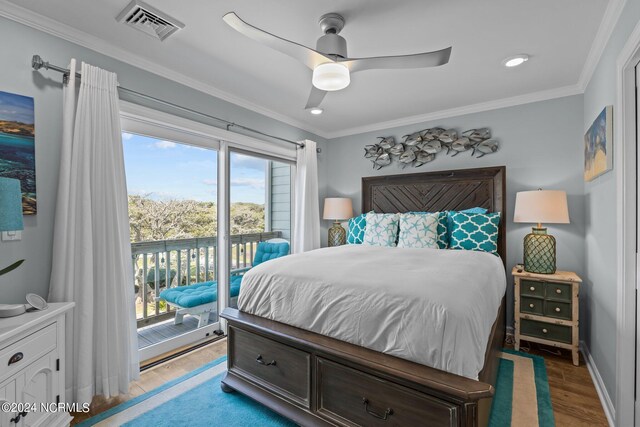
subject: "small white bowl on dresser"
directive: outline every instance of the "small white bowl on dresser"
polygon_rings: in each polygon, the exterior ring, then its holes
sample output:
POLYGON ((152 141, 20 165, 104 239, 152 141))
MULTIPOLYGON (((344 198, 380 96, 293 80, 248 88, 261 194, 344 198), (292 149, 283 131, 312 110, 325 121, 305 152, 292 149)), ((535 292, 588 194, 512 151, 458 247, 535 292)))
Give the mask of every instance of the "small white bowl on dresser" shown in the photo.
POLYGON ((0 427, 16 427, 37 426, 56 427, 69 425, 72 417, 65 410, 56 410, 58 403, 65 403, 65 315, 73 309, 75 303, 52 303, 43 311, 31 311, 15 317, 0 318, 0 406, 0 427))

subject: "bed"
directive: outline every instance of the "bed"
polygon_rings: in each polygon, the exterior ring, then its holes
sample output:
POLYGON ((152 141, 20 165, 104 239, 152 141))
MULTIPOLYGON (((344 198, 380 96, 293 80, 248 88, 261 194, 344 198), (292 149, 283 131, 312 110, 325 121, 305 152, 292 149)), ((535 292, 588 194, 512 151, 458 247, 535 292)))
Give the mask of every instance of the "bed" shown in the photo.
MULTIPOLYGON (((387 248, 330 248, 311 252, 314 258, 299 256, 272 261, 268 269, 256 269, 244 284, 238 309, 226 309, 221 316, 228 321, 228 372, 222 383, 223 390, 240 392, 262 403, 301 425, 486 425, 496 378, 499 353, 503 344, 505 316, 504 285, 491 287, 493 282, 504 282, 505 226, 501 220, 498 247, 500 258, 487 254, 462 254, 458 251, 396 249, 396 255, 391 256, 387 248), (322 264, 321 259, 342 258, 380 263, 402 253, 407 263, 393 268, 403 268, 416 264, 415 254, 430 253, 438 265, 469 265, 459 269, 461 275, 442 282, 442 286, 454 286, 483 265, 494 265, 480 276, 488 278, 478 287, 487 287, 487 292, 468 295, 435 318, 447 325, 448 335, 426 333, 420 338, 421 315, 409 316, 414 307, 428 307, 428 301, 407 306, 402 310, 375 311, 376 293, 389 291, 368 288, 368 298, 353 299, 358 287, 379 280, 392 281, 393 271, 386 279, 383 272, 359 272, 363 282, 345 280, 346 294, 337 294, 335 285, 330 292, 323 292, 322 286, 338 283, 345 269, 355 267, 344 265, 325 273, 312 270, 313 263, 322 264), (341 308, 355 305, 371 311, 371 320, 381 319, 377 328, 339 327, 345 322, 326 322, 341 315, 341 308), (486 293, 487 302, 474 305, 482 308, 477 326, 470 323, 462 314, 486 293), (310 310, 286 307, 311 307, 305 298, 324 298, 328 295, 336 297, 315 306, 334 311, 321 315, 310 310), (282 284, 284 278, 299 284, 302 292, 292 293, 296 286, 282 284), (285 275, 286 269, 299 272, 301 276, 285 275), (502 270, 502 276, 490 273, 502 270), (320 287, 315 295, 307 294, 320 287), (321 276, 321 282, 311 280, 321 276)), ((393 212, 457 210, 480 206, 495 212, 505 212, 505 167, 486 168, 362 178, 362 211, 393 212)), ((394 286, 394 306, 420 297, 409 279, 406 286, 394 286)), ((436 310, 446 302, 447 293, 430 308, 436 310)))

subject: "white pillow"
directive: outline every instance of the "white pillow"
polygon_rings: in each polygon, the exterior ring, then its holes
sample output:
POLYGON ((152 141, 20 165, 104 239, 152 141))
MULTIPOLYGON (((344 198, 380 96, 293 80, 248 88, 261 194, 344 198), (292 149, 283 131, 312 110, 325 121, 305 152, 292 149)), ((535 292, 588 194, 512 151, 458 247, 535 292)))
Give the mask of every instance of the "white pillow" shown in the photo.
POLYGON ((429 248, 440 249, 437 242, 438 238, 437 227, 438 227, 439 213, 433 214, 401 214, 399 220, 400 228, 398 244, 397 246, 401 248, 429 248))
POLYGON ((391 247, 395 247, 397 238, 398 228, 399 214, 380 214, 369 212, 366 216, 366 227, 363 242, 364 245, 391 247))

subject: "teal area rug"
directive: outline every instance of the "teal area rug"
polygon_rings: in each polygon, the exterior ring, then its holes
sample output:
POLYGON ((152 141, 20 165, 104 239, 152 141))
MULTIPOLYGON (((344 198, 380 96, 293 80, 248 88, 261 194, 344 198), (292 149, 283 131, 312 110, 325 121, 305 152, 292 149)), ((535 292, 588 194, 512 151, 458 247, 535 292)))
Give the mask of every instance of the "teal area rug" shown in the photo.
MULTIPOLYGON (((201 427, 223 426, 227 427, 254 426, 294 426, 295 424, 239 393, 223 393, 219 386, 226 369, 226 358, 223 357, 154 390, 137 397, 78 424, 80 426, 122 426, 145 427, 184 426, 201 427)), ((500 364, 497 386, 490 421, 490 427, 520 426, 525 425, 547 427, 554 427, 554 421, 546 372, 543 358, 505 349, 500 364)))

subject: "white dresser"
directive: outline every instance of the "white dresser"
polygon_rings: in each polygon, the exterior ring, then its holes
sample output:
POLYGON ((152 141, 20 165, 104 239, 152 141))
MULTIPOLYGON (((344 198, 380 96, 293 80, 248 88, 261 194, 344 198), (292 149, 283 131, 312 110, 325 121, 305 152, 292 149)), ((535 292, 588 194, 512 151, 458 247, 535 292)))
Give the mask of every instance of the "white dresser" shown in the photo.
POLYGON ((64 402, 65 394, 65 316, 73 307, 75 303, 51 303, 46 310, 32 312, 10 318, 0 318, 0 404, 7 410, 7 403, 17 406, 27 404, 38 408, 36 412, 22 409, 22 412, 5 412, 0 405, 0 427, 30 427, 35 426, 54 427, 70 425, 71 417, 66 411, 55 411, 54 404, 64 402), (40 411, 42 402, 51 405, 50 411, 40 411))

